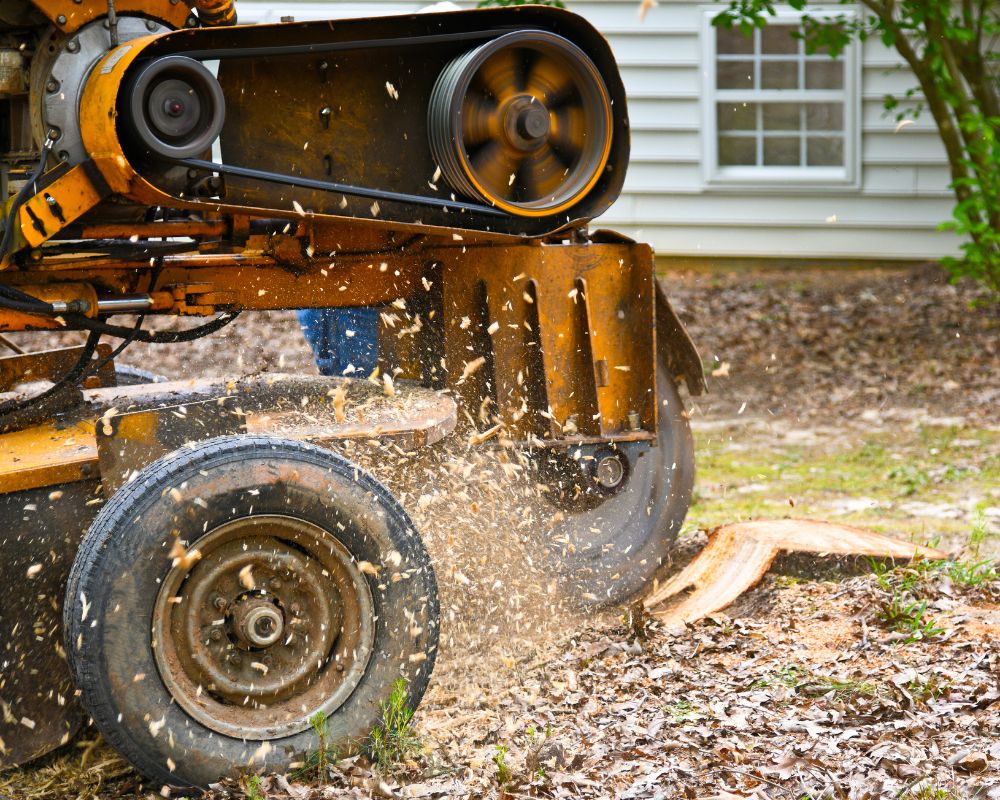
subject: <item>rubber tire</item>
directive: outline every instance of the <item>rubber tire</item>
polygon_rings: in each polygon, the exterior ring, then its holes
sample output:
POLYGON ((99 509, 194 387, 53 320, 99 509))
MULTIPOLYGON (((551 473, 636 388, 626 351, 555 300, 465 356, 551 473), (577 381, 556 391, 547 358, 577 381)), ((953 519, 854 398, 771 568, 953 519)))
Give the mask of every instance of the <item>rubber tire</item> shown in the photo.
POLYGON ((380 482, 339 455, 310 444, 262 436, 224 436, 177 450, 145 468, 111 498, 92 524, 79 549, 68 581, 64 617, 66 649, 83 705, 108 742, 148 778, 166 785, 204 787, 224 776, 260 769, 283 773, 318 745, 311 729, 271 742, 272 750, 264 755, 260 741, 232 739, 198 724, 175 703, 160 678, 151 644, 152 612, 160 583, 172 565, 167 555, 174 528, 192 545, 206 532, 231 519, 258 514, 276 513, 303 518, 334 532, 357 560, 383 565, 393 549, 403 557, 395 572, 412 571, 410 577, 395 582, 366 575, 377 615, 371 659, 358 687, 329 718, 330 744, 359 743, 381 718, 381 705, 400 676, 407 678, 410 708, 415 708, 427 686, 437 651, 439 610, 436 581, 430 559, 406 512, 380 482), (175 501, 168 489, 177 487, 188 500, 175 501), (150 723, 165 721, 155 735, 150 723), (413 625, 423 629, 415 638, 410 635, 413 625))
POLYGON ((585 608, 597 608, 628 603, 643 593, 669 562, 669 555, 691 504, 695 471, 693 438, 678 389, 664 368, 657 369, 657 387, 659 423, 657 446, 648 449, 638 458, 630 458, 630 471, 626 487, 594 509, 575 513, 568 511, 552 533, 557 538, 568 536, 573 548, 561 545, 556 548, 556 569, 572 587, 570 598, 585 608))
POLYGON ((125 364, 115 364, 115 371, 116 381, 118 386, 130 386, 151 384, 164 382, 168 379, 162 376, 144 369, 125 364))

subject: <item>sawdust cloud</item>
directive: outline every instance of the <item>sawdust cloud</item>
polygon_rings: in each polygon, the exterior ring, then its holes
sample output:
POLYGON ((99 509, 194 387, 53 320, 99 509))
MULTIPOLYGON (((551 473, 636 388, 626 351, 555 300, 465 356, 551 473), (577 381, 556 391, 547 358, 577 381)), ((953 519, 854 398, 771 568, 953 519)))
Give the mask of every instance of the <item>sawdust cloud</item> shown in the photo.
POLYGON ((501 681, 502 667, 511 667, 539 651, 542 645, 577 628, 585 613, 566 594, 553 565, 557 554, 547 546, 547 534, 557 510, 545 497, 528 460, 516 450, 470 445, 466 433, 459 431, 436 445, 408 453, 391 444, 347 445, 344 454, 376 474, 393 492, 411 516, 432 557, 437 574, 441 604, 441 647, 432 683, 457 689, 476 684, 487 694, 493 681, 501 681))

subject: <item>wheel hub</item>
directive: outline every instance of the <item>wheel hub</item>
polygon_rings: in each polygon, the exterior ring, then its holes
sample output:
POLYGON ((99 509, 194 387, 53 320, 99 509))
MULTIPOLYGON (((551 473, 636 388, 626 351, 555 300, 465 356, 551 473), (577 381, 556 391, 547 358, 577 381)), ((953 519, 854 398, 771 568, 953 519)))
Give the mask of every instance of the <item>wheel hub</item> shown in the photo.
POLYGON ((284 617, 280 608, 269 599, 257 597, 241 601, 237 610, 233 616, 233 627, 235 634, 247 648, 266 648, 276 643, 281 637, 284 630, 284 617))
POLYGON ((181 707, 209 728, 229 735, 270 737, 305 730, 310 716, 320 709, 329 714, 345 700, 363 675, 372 649, 374 613, 370 589, 349 552, 332 535, 313 524, 292 518, 270 515, 236 520, 215 529, 197 543, 203 557, 189 570, 172 569, 159 593, 153 625, 157 662, 166 685, 181 707))

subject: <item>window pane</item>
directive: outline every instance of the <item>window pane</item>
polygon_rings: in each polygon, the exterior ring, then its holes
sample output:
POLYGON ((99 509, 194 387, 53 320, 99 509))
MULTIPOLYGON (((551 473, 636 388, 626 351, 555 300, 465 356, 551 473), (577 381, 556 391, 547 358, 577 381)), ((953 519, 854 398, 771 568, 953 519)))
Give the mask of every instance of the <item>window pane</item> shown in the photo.
POLYGON ((798 64, 794 61, 784 61, 782 62, 765 62, 761 64, 761 89, 798 89, 798 64))
POLYGON ((726 28, 717 28, 717 52, 723 54, 753 54, 753 35, 748 36, 744 36, 738 28, 724 29, 726 28))
POLYGON ((765 54, 797 54, 799 50, 799 41, 792 37, 792 33, 798 30, 798 26, 768 24, 761 31, 761 51, 765 54))
POLYGON ((799 131, 800 127, 800 113, 801 105, 794 103, 768 103, 763 105, 763 130, 799 131))
POLYGON ((805 65, 805 89, 842 89, 844 85, 844 68, 843 61, 823 60, 807 61, 805 65))
POLYGON ((753 61, 719 61, 717 67, 717 89, 747 89, 754 88, 753 75, 753 61))
POLYGON ((764 136, 763 159, 765 166, 800 166, 800 141, 798 137, 775 136, 764 136))
POLYGON ((718 125, 719 130, 737 130, 752 131, 756 129, 756 104, 752 103, 717 103, 718 125))
POLYGON ((719 166, 754 166, 756 162, 756 137, 744 137, 720 136, 718 143, 719 166))
POLYGON ((843 104, 839 103, 808 103, 806 107, 806 129, 810 131, 844 131, 843 104))
POLYGON ((844 166, 843 137, 826 137, 810 136, 807 140, 807 166, 844 166))

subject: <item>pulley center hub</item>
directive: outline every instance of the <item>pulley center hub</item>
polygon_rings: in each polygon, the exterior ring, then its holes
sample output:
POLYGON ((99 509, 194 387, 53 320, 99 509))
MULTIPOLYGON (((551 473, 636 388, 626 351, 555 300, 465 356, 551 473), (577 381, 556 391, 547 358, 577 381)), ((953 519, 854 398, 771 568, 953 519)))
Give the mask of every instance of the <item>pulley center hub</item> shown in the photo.
POLYGON ((514 98, 509 102, 504 112, 504 130, 508 143, 518 150, 526 151, 535 150, 545 143, 550 131, 549 111, 541 101, 530 95, 522 95, 514 98))

